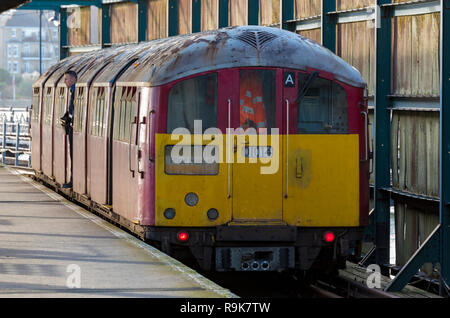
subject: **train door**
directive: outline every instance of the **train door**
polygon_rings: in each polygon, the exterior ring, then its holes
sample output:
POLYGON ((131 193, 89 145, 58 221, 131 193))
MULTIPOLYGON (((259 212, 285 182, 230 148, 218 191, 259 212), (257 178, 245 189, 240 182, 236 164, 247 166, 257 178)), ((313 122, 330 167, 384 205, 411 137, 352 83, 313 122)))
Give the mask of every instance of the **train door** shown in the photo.
POLYGON ((49 177, 53 177, 53 116, 54 96, 55 96, 54 92, 56 89, 56 85, 52 83, 44 88, 44 92, 42 116, 42 169, 44 174, 49 177))
POLYGON ((138 93, 137 87, 127 86, 116 86, 116 98, 114 104, 114 122, 113 131, 112 154, 114 159, 112 163, 113 172, 112 177, 112 192, 113 204, 115 211, 131 221, 135 221, 135 213, 137 205, 136 199, 137 195, 137 181, 140 175, 138 169, 138 141, 139 112, 138 93))
POLYGON ((133 186, 136 190, 135 192, 138 196, 136 206, 132 220, 136 222, 145 223, 147 207, 148 202, 149 200, 145 181, 148 177, 148 168, 144 165, 148 158, 146 155, 148 148, 147 142, 148 130, 148 118, 147 118, 149 103, 149 88, 139 87, 137 94, 137 108, 136 125, 135 150, 133 154, 135 156, 130 159, 135 161, 135 173, 132 180, 133 186))
POLYGON ((53 145, 54 149, 54 173, 56 182, 62 185, 67 182, 66 177, 66 172, 67 160, 66 156, 67 150, 67 139, 66 135, 65 130, 61 123, 61 119, 66 111, 68 98, 68 90, 64 84, 59 84, 56 89, 54 124, 53 131, 54 129, 54 141, 53 145))
POLYGON ((32 168, 37 171, 41 171, 42 169, 41 163, 42 131, 41 110, 42 112, 42 102, 44 91, 44 84, 39 84, 39 86, 33 86, 33 91, 31 123, 31 147, 32 151, 31 164, 32 168))
POLYGON ((307 73, 299 72, 293 72, 285 70, 283 76, 284 81, 283 90, 284 144, 283 159, 284 190, 283 201, 283 218, 289 225, 304 226, 357 226, 359 221, 359 152, 358 134, 350 134, 348 126, 348 111, 349 105, 345 89, 333 79, 331 74, 315 72, 311 70, 307 73))
POLYGON ((282 224, 282 172, 280 158, 281 150, 280 133, 277 127, 280 127, 281 119, 279 108, 281 107, 281 91, 278 83, 282 72, 275 70, 265 70, 243 69, 239 71, 239 102, 232 110, 240 116, 235 116, 234 125, 234 133, 232 145, 234 154, 234 159, 232 172, 233 196, 232 221, 236 224, 282 224))
POLYGON ((110 85, 100 84, 97 86, 92 86, 90 90, 90 100, 88 112, 87 150, 88 166, 88 178, 87 189, 92 201, 102 204, 108 204, 107 196, 108 194, 107 186, 108 164, 108 136, 109 110, 111 90, 110 85))

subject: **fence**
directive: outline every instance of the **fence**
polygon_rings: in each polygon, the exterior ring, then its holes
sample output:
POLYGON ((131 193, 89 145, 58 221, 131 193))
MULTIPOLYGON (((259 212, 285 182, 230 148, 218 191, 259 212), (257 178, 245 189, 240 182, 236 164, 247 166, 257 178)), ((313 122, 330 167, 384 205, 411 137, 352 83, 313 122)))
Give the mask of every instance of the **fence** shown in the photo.
POLYGON ((1 163, 18 166, 31 166, 31 138, 29 122, 29 116, 24 117, 22 113, 27 112, 27 110, 20 110, 10 110, 11 116, 7 116, 3 113, 0 117, 0 153, 1 163))

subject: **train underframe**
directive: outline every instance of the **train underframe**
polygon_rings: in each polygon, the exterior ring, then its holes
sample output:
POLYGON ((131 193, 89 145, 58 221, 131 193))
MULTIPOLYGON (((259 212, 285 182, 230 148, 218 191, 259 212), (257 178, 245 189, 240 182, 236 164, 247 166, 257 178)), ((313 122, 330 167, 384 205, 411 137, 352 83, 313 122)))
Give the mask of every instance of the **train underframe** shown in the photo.
POLYGON ((155 245, 167 254, 182 261, 194 260, 203 270, 208 271, 228 272, 233 271, 294 271, 332 273, 340 268, 345 268, 345 262, 350 256, 359 257, 364 227, 305 227, 264 225, 260 226, 245 226, 191 227, 164 227, 144 226, 131 222, 113 211, 112 207, 99 204, 82 195, 74 192, 70 189, 64 189, 53 179, 37 171, 33 178, 67 197, 122 228, 128 230, 138 237, 155 245), (328 232, 333 232, 334 238, 332 242, 326 242, 323 235, 328 232), (188 239, 184 242, 180 242, 178 234, 182 232, 188 233, 188 239))
POLYGON ((305 271, 316 270, 320 272, 330 273, 340 268, 345 268, 345 261, 352 255, 358 254, 363 236, 363 228, 358 227, 334 228, 309 228, 289 226, 221 226, 213 228, 149 228, 146 234, 146 239, 152 241, 159 242, 161 250, 167 254, 175 256, 191 254, 203 270, 223 272, 228 271, 305 271), (325 242, 324 233, 333 232, 335 239, 331 242, 325 242), (188 239, 185 243, 179 241, 178 234, 183 232, 188 233, 188 239))

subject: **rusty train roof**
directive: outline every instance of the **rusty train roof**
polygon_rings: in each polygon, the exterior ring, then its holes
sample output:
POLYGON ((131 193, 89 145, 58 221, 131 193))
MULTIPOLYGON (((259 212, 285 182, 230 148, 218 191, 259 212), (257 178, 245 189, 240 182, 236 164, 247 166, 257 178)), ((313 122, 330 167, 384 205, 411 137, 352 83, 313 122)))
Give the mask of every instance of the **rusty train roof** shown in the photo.
POLYGON ((112 83, 113 79, 123 70, 116 83, 144 83, 151 86, 159 86, 184 77, 203 72, 234 67, 278 67, 305 70, 309 68, 317 69, 333 74, 336 79, 352 86, 363 87, 367 84, 362 78, 360 72, 327 49, 309 39, 292 32, 275 28, 256 26, 233 27, 193 34, 177 36, 136 44, 107 49, 69 57, 54 66, 66 69, 75 69, 78 63, 89 63, 94 55, 98 56, 96 67, 87 70, 83 75, 84 80, 92 79, 99 70, 98 64, 107 64, 96 78, 95 83, 112 83), (111 58, 100 58, 107 55, 111 58), (73 63, 68 62, 73 59, 73 63))

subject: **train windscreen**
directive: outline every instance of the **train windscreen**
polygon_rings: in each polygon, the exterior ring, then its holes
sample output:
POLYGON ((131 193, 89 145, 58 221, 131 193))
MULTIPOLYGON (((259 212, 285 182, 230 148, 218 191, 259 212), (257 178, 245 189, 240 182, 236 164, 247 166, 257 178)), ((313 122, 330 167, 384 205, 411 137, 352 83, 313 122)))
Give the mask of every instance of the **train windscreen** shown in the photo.
POLYGON ((275 71, 271 70, 242 70, 240 73, 240 127, 244 129, 253 128, 259 130, 262 128, 267 128, 267 133, 270 133, 270 128, 275 128, 276 123, 275 119, 276 97, 276 80, 275 71))
POLYGON ((170 90, 168 102, 167 125, 167 133, 171 133, 178 128, 184 128, 190 131, 191 134, 197 133, 194 128, 194 121, 201 120, 202 128, 201 133, 204 133, 207 128, 217 128, 217 74, 210 74, 184 80, 174 85, 170 90))
POLYGON ((298 104, 298 109, 297 130, 299 134, 344 134, 348 133, 348 111, 347 96, 343 87, 333 81, 305 74, 299 74, 299 89, 301 98, 298 104))

